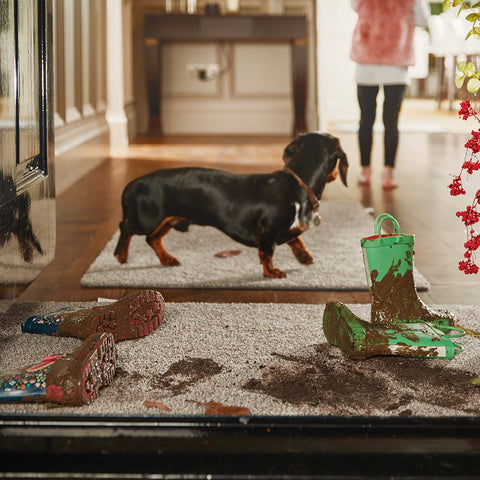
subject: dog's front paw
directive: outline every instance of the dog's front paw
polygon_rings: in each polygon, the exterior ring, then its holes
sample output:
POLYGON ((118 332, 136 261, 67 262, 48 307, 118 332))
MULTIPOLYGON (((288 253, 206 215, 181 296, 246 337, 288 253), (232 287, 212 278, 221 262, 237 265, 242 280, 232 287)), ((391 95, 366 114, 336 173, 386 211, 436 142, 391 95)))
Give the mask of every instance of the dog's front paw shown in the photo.
POLYGON ((314 260, 313 257, 309 252, 305 251, 298 255, 297 254, 297 259, 299 262, 300 263, 304 265, 312 265, 314 260))
POLYGON ((161 264, 164 266, 172 267, 181 265, 181 262, 176 258, 172 256, 168 256, 161 259, 161 264))
POLYGON ((270 278, 286 278, 286 274, 282 271, 279 269, 274 268, 274 269, 269 270, 268 272, 264 272, 264 276, 270 278))
POLYGON ((127 256, 123 254, 117 254, 115 256, 120 264, 125 264, 127 261, 127 256))

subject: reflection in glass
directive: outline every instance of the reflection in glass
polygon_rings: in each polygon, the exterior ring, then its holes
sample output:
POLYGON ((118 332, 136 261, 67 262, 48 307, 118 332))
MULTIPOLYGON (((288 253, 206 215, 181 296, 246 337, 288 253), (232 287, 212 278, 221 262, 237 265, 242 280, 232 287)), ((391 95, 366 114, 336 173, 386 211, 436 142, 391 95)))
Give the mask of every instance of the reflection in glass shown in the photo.
POLYGON ((38 0, 24 0, 17 2, 18 14, 18 57, 19 61, 18 70, 20 141, 19 161, 22 162, 30 159, 40 153, 39 124, 39 65, 38 42, 38 0))
POLYGON ((0 171, 12 174, 16 157, 15 136, 15 54, 14 15, 13 0, 1 0, 0 9, 0 171))
POLYGON ((5 243, 9 241, 14 237, 17 239, 20 252, 24 261, 30 263, 33 258, 33 251, 36 250, 43 255, 41 246, 33 230, 30 211, 31 203, 30 194, 26 192, 20 195, 16 195, 15 185, 12 177, 0 175, 0 248, 4 247, 5 243))

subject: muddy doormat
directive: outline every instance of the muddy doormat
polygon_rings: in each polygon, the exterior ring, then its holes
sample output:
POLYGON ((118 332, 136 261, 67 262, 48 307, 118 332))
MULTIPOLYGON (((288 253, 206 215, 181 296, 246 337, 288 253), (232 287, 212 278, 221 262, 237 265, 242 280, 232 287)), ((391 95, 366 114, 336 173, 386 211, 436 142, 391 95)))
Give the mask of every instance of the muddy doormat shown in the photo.
MULTIPOLYGON (((345 358, 339 349, 328 344, 322 332, 323 305, 288 304, 245 304, 169 303, 163 322, 157 330, 147 337, 117 343, 118 367, 112 383, 100 390, 99 396, 90 406, 53 408, 40 404, 0 404, 0 412, 19 413, 128 415, 185 415, 196 414, 388 416, 467 416, 480 414, 480 386, 472 385, 471 380, 480 376, 480 339, 472 336, 456 339, 464 350, 452 360, 391 357, 378 357, 363 361, 352 361, 345 358)), ((0 365, 3 370, 37 363, 43 356, 70 352, 81 344, 79 339, 20 333, 20 323, 32 314, 50 312, 66 306, 89 306, 93 304, 62 304, 43 303, 15 305, 1 317, 2 327, 0 334, 0 365)), ((464 327, 480 330, 480 306, 441 306, 449 309, 464 327)), ((369 318, 370 305, 348 305, 353 312, 365 319, 369 318)))
MULTIPOLYGON (((374 219, 359 203, 346 201, 320 202, 320 214, 323 220, 320 226, 311 228, 301 236, 314 258, 314 263, 308 266, 302 265, 295 259, 290 248, 286 244, 277 246, 274 256, 274 265, 286 273, 287 277, 282 279, 265 278, 259 260, 257 249, 239 244, 213 227, 190 226, 189 231, 185 233, 171 230, 164 240, 165 248, 181 262, 181 266, 171 267, 162 266, 152 248, 148 246, 143 236, 134 236, 130 244, 128 263, 119 264, 113 253, 119 237, 119 230, 102 250, 81 280, 81 286, 89 287, 168 288, 263 289, 328 290, 368 290, 360 244, 360 238, 373 234, 374 219)), ((416 290, 428 290, 429 282, 415 270, 416 290)))

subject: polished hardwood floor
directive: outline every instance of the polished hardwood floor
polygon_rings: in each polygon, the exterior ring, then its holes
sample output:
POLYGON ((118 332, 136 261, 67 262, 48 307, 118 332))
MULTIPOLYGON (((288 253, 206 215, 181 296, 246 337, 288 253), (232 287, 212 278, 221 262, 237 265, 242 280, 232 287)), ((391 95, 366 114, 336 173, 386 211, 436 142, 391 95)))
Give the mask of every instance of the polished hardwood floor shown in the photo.
MULTIPOLYGON (((238 172, 266 172, 280 168, 283 147, 291 140, 286 137, 220 137, 167 137, 159 140, 137 139, 126 158, 104 159, 82 177, 63 190, 57 197, 57 245, 55 259, 22 294, 17 301, 91 301, 99 297, 118 298, 127 292, 123 289, 104 289, 82 288, 78 282, 117 227, 120 219, 120 196, 123 188, 129 180, 158 168, 175 166, 202 165, 238 172)), ((425 302, 440 304, 480 304, 480 275, 467 276, 457 270, 457 264, 463 253, 465 234, 463 226, 455 215, 456 210, 466 207, 467 199, 451 198, 447 187, 451 174, 459 172, 464 153, 465 133, 431 133, 408 131, 401 134, 396 175, 400 186, 396 190, 385 192, 381 186, 382 154, 382 134, 376 132, 372 164, 374 173, 372 186, 368 188, 356 185, 359 172, 356 134, 346 131, 334 132, 340 139, 350 161, 349 187, 345 188, 339 181, 329 184, 325 190, 323 200, 356 200, 376 214, 387 210, 399 220, 403 232, 416 234, 415 254, 416 266, 431 283, 431 289, 421 295, 425 302)), ((164 289, 162 293, 167 301, 324 303, 333 299, 349 303, 368 303, 370 298, 368 292, 338 291, 198 290, 164 289)), ((468 189, 480 188, 473 176, 468 189)), ((68 162, 65 155, 57 161, 68 162)))

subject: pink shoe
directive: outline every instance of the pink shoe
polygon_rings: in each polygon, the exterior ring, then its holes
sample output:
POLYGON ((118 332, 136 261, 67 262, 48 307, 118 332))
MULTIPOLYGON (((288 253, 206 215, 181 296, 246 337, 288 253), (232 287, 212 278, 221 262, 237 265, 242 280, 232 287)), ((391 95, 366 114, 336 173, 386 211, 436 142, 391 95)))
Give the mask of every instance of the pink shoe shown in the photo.
POLYGON ((358 180, 358 185, 363 186, 370 186, 370 177, 369 177, 362 175, 361 175, 358 180))
POLYGON ((398 187, 398 185, 395 181, 393 177, 393 168, 391 167, 385 167, 384 173, 383 176, 383 189, 386 190, 392 190, 398 187))
POLYGON ((371 176, 371 167, 369 166, 363 166, 362 169, 360 177, 359 176, 358 184, 362 186, 369 186, 371 182, 370 178, 371 176))

